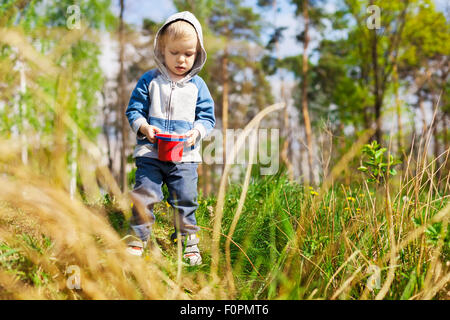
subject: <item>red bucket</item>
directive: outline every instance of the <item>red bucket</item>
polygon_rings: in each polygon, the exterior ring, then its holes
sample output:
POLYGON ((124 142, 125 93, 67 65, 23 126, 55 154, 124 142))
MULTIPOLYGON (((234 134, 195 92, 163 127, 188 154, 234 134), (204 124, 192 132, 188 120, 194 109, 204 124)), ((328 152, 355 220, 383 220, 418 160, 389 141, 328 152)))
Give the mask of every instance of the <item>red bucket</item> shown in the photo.
POLYGON ((158 141, 158 159, 162 161, 180 162, 182 158, 184 144, 187 139, 184 135, 161 134, 159 133, 155 135, 155 136, 158 141))

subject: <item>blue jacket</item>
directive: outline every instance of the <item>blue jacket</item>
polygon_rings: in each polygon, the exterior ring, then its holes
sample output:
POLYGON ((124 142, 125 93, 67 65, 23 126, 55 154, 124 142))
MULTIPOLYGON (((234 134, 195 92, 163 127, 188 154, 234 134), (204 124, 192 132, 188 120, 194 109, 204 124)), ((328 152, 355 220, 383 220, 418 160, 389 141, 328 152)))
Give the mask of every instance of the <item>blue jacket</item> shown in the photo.
POLYGON ((150 143, 146 137, 139 132, 140 126, 145 123, 158 127, 164 133, 184 134, 195 127, 200 133, 200 137, 192 147, 183 149, 182 162, 192 161, 201 163, 200 146, 200 141, 211 132, 215 125, 214 102, 206 84, 201 77, 197 75, 206 61, 206 52, 204 48, 201 26, 197 19, 189 12, 181 12, 171 16, 159 30, 156 35, 154 43, 155 61, 158 67, 145 73, 138 81, 132 93, 126 112, 129 123, 136 135, 137 144, 134 153, 134 157, 144 156, 153 158, 157 158, 157 144, 150 143), (157 40, 161 31, 167 24, 180 19, 185 20, 192 24, 196 30, 201 46, 201 50, 190 72, 182 79, 176 82, 172 81, 170 77, 159 49, 157 40))

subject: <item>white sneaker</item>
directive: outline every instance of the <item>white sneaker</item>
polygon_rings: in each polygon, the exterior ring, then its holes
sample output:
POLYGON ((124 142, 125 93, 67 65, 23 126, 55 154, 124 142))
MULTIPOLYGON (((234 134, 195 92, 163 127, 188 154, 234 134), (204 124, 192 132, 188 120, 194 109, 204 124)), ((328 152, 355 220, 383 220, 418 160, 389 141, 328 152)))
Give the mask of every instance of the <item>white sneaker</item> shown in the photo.
POLYGON ((197 245, 192 245, 194 246, 187 246, 184 253, 183 257, 189 264, 189 265, 193 266, 202 264, 202 257, 201 257, 199 249, 197 245))
POLYGON ((183 256, 184 260, 186 260, 189 264, 189 265, 193 266, 202 264, 202 258, 200 252, 200 251, 197 245, 199 241, 198 237, 194 234, 191 234, 187 236, 185 244, 185 248, 183 256))
POLYGON ((137 256, 142 256, 145 248, 146 248, 147 244, 146 240, 145 242, 133 236, 129 236, 133 238, 133 240, 127 242, 127 245, 126 252, 132 255, 137 256))

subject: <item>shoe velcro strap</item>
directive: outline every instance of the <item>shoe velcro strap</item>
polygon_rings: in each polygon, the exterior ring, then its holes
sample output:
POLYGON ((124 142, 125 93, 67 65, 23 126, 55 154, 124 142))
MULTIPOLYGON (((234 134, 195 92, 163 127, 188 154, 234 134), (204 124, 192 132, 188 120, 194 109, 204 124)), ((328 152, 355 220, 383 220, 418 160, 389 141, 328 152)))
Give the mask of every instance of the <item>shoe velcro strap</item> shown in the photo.
POLYGON ((132 241, 127 244, 129 247, 133 247, 144 248, 144 245, 142 241, 132 241))
POLYGON ((198 247, 196 246, 198 245, 194 245, 192 246, 187 246, 185 249, 184 253, 185 255, 191 253, 198 253, 200 252, 198 247))
POLYGON ((199 243, 199 238, 194 234, 187 236, 186 241, 186 247, 188 247, 196 245, 199 243))

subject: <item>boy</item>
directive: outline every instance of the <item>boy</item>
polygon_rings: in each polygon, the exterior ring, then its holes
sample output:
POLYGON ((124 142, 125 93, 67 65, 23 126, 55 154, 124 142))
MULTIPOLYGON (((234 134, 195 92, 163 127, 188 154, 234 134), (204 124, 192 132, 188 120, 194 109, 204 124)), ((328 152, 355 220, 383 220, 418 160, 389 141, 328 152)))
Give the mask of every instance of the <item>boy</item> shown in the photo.
POLYGON ((137 143, 134 153, 137 168, 136 175, 136 183, 131 195, 133 202, 131 228, 140 240, 128 243, 128 252, 135 255, 141 255, 147 243, 154 220, 153 205, 164 199, 161 189, 163 182, 167 185, 169 193, 168 203, 175 209, 174 223, 175 231, 171 238, 174 242, 178 234, 182 235, 180 241, 185 242, 184 257, 191 265, 202 264, 196 233, 199 229, 194 215, 198 206, 197 199, 197 168, 201 158, 199 150, 200 140, 210 133, 215 124, 214 103, 206 84, 198 75, 206 60, 206 52, 203 45, 202 27, 193 14, 186 11, 171 15, 157 33, 154 42, 154 52, 157 69, 150 70, 141 77, 132 93, 126 113, 130 125, 137 136, 137 143), (180 163, 159 161, 155 133, 183 134, 188 138, 180 163))

